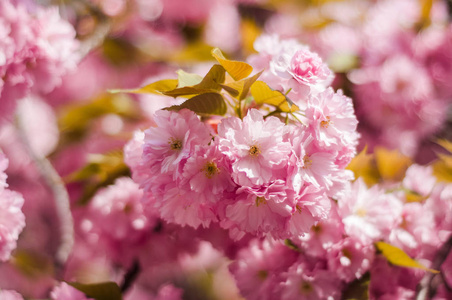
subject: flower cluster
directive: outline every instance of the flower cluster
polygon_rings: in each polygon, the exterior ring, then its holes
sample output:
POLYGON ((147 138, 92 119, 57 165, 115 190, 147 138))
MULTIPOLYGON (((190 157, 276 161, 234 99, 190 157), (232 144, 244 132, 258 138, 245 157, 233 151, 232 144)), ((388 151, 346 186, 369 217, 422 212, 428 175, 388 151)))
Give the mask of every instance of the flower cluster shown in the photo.
MULTIPOLYGON (((416 287, 426 271, 399 268, 391 265, 376 251, 381 241, 397 247, 427 266, 432 266, 435 262, 436 248, 448 239, 452 230, 450 214, 451 206, 450 184, 438 183, 432 175, 432 168, 413 164, 408 169, 402 182, 390 186, 376 185, 369 188, 361 178, 350 184, 347 191, 342 194, 332 206, 328 219, 319 223, 311 228, 308 234, 291 240, 291 249, 279 241, 274 242, 253 240, 248 247, 241 250, 230 268, 243 295, 248 299, 338 299, 347 285, 356 280, 365 280, 369 274, 372 279, 369 289, 370 299, 410 299, 416 294, 416 287), (425 184, 419 186, 421 179, 425 184), (414 194, 417 200, 412 199, 414 194)), ((444 271, 450 264, 450 259, 441 266, 444 271)), ((447 299, 442 297, 443 290, 433 299, 447 299)), ((450 274, 446 274, 445 280, 451 280, 450 274)))
MULTIPOLYGON (((294 92, 294 102, 305 107, 304 114, 297 112, 301 122, 294 113, 286 117, 293 119, 286 123, 276 116, 264 115, 264 111, 249 107, 244 117, 230 116, 215 121, 215 129, 207 123, 201 121, 193 111, 182 109, 177 112, 166 110, 157 111, 154 117, 156 125, 137 135, 126 148, 125 154, 131 165, 134 177, 144 190, 146 202, 154 207, 165 221, 183 225, 208 227, 212 223, 219 223, 221 227, 229 230, 232 237, 239 239, 246 234, 279 238, 297 237, 308 232, 310 227, 327 217, 331 204, 330 197, 334 197, 342 191, 345 185, 354 175, 344 168, 354 155, 358 135, 356 131, 357 122, 350 99, 340 92, 334 92, 332 88, 325 88, 321 91, 313 88, 326 81, 332 73, 316 54, 309 51, 306 46, 287 41, 293 48, 291 52, 282 47, 281 52, 270 58, 270 64, 287 55, 289 64, 279 63, 277 75, 273 66, 263 71, 262 77, 279 88, 289 80, 295 89, 312 88, 311 92, 302 94, 294 92), (281 84, 276 84, 277 77, 281 84)), ((269 55, 263 50, 255 59, 269 55)), ((255 44, 258 51, 261 40, 255 44)), ((277 41, 278 37, 268 37, 277 41)))
POLYGON ((20 194, 7 188, 8 184, 6 182, 7 177, 5 171, 8 165, 8 160, 0 151, 0 227, 0 261, 5 261, 9 259, 12 251, 16 248, 16 244, 18 237, 25 225, 25 217, 21 210, 24 200, 20 194))
POLYGON ((8 117, 14 110, 16 101, 31 92, 45 94, 50 92, 61 83, 61 77, 75 67, 77 59, 75 52, 78 45, 75 39, 75 32, 72 26, 60 17, 57 8, 43 8, 26 1, 1 1, 0 6, 0 99, 0 118, 8 117))

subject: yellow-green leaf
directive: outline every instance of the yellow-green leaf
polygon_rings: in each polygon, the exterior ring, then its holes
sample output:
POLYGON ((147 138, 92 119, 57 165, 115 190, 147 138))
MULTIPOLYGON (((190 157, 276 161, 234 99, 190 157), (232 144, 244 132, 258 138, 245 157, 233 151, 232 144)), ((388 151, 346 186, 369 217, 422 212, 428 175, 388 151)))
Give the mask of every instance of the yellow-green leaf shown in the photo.
POLYGON ((216 48, 211 51, 213 57, 218 61, 231 76, 234 80, 240 80, 249 76, 251 73, 253 69, 250 65, 244 62, 229 60, 225 58, 220 49, 216 48))
POLYGON ((168 96, 175 97, 182 96, 191 98, 193 95, 197 95, 212 92, 216 92, 221 90, 221 85, 225 80, 225 69, 220 65, 214 65, 209 71, 206 75, 199 83, 192 86, 185 86, 168 91, 163 93, 168 96))
POLYGON ((405 174, 406 170, 412 163, 410 158, 402 154, 397 150, 390 150, 380 147, 375 147, 375 157, 378 170, 383 180, 396 181, 402 180, 405 174))
POLYGON ((177 88, 178 84, 178 80, 176 79, 163 79, 165 80, 160 80, 140 88, 132 89, 112 89, 108 91, 111 93, 126 93, 145 94, 149 93, 158 94, 162 95, 161 94, 167 91, 173 90, 177 88))
POLYGON ((188 73, 182 70, 178 70, 176 73, 178 74, 178 83, 177 87, 180 88, 187 86, 191 86, 199 84, 203 79, 203 77, 197 74, 192 73, 188 73))
POLYGON ((439 271, 427 268, 415 260, 410 257, 401 249, 384 242, 378 242, 375 244, 377 248, 390 263, 397 266, 420 269, 434 273, 439 273, 439 271))
POLYGON ((450 155, 438 154, 439 159, 433 163, 433 173, 438 180, 446 182, 452 182, 452 156, 450 155))
POLYGON ((436 142, 448 151, 448 152, 452 153, 452 142, 444 139, 441 139, 436 142))
POLYGON ((82 292, 87 296, 96 300, 122 300, 122 296, 120 287, 114 282, 107 282, 91 284, 84 284, 76 282, 66 282, 71 286, 82 292))
POLYGON ((123 176, 130 176, 130 171, 128 167, 124 162, 123 155, 121 151, 117 151, 104 154, 93 154, 88 157, 89 163, 79 170, 71 174, 65 178, 65 182, 83 182, 84 186, 83 193, 78 203, 83 205, 89 202, 90 200, 100 188, 113 184, 116 179, 123 176))
POLYGON ((283 112, 294 112, 299 110, 298 106, 292 103, 284 94, 279 91, 271 89, 265 82, 261 81, 256 81, 251 87, 251 93, 254 99, 257 104, 268 104, 274 106, 278 108, 283 112))
MULTIPOLYGON (((48 256, 38 252, 33 252, 29 250, 19 249, 14 252, 12 259, 10 261, 14 266, 27 276, 33 278, 42 278, 46 276, 54 276, 54 267, 52 259, 48 256)), ((25 230, 22 235, 35 234, 33 232, 25 230)))
POLYGON ((194 112, 199 115, 223 115, 226 113, 227 109, 226 103, 221 95, 217 93, 204 93, 191 98, 186 101, 180 105, 176 105, 165 109, 173 111, 178 111, 184 108, 186 108, 194 112))
POLYGON ((353 158, 347 167, 347 169, 354 172, 356 178, 361 177, 368 186, 371 186, 379 182, 380 176, 377 168, 375 162, 373 154, 367 154, 367 145, 360 153, 353 158))
POLYGON ((262 71, 250 77, 238 81, 234 81, 221 86, 231 95, 239 100, 242 100, 246 98, 248 94, 251 87, 256 81, 259 78, 263 71, 262 71))

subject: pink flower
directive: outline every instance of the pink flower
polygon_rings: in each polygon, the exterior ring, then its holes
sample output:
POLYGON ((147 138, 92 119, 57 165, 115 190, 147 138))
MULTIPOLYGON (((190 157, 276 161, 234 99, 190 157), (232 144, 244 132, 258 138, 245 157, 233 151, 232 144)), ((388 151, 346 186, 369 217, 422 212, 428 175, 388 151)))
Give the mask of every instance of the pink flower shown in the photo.
POLYGON ((324 90, 332 82, 333 74, 317 54, 311 52, 307 46, 301 44, 293 39, 282 39, 277 35, 262 35, 254 42, 254 47, 259 53, 250 57, 249 60, 255 69, 266 69, 259 79, 266 82, 272 88, 280 91, 284 93, 290 92, 289 97, 296 103, 304 107, 307 96, 312 93, 317 93, 324 90))
POLYGON ((260 242, 257 240, 253 240, 248 247, 240 251, 237 258, 230 266, 230 270, 234 277, 241 294, 248 299, 265 300, 280 299, 280 283, 284 280, 283 273, 296 261, 297 253, 280 242, 271 242, 267 240, 260 242))
POLYGON ((374 186, 368 189, 362 179, 358 178, 351 186, 349 191, 344 193, 338 200, 339 215, 341 216, 344 224, 345 232, 349 235, 356 238, 365 245, 369 244, 388 235, 392 229, 394 229, 400 217, 402 210, 402 203, 393 194, 385 194, 378 186, 374 186))
POLYGON ((207 145, 211 140, 211 133, 208 127, 198 119, 195 113, 187 109, 183 109, 177 113, 163 110, 156 112, 155 117, 155 121, 158 127, 153 127, 145 131, 145 135, 143 149, 143 156, 144 164, 149 167, 152 174, 166 173, 173 172, 173 177, 176 178, 182 170, 182 165, 194 150, 195 145, 207 145))
POLYGON ((113 185, 99 191, 89 203, 87 214, 80 223, 81 228, 87 236, 87 240, 98 247, 102 247, 105 253, 115 261, 126 265, 130 264, 136 253, 147 240, 149 230, 154 227, 157 220, 153 212, 150 211, 151 207, 147 207, 142 203, 143 191, 139 189, 138 185, 129 178, 123 177, 117 179, 113 185))
POLYGON ((182 178, 183 176, 182 182, 189 182, 190 189, 209 200, 213 202, 221 201, 222 193, 226 191, 232 192, 236 187, 231 178, 230 164, 226 156, 218 150, 217 143, 213 142, 208 146, 196 146, 193 154, 188 158, 183 171, 182 178))
POLYGON ((7 158, 0 152, 0 261, 7 261, 10 257, 12 252, 16 247, 17 240, 25 225, 25 217, 21 210, 24 202, 22 195, 16 192, 7 189, 6 179, 6 175, 4 172, 8 164, 7 158))
POLYGON ((303 262, 301 263, 297 263, 291 266, 287 272, 287 279, 283 284, 281 295, 281 300, 291 300, 300 299, 307 300, 330 299, 338 299, 341 283, 340 281, 333 272, 318 268, 311 269, 303 262))
POLYGON ((60 285, 55 287, 52 291, 50 295, 52 300, 89 300, 93 298, 88 298, 84 293, 76 289, 68 284, 64 282, 63 281, 60 285))
POLYGON ((356 131, 358 122, 354 113, 353 103, 351 99, 343 95, 342 91, 334 92, 331 87, 323 92, 309 97, 306 112, 306 117, 308 120, 308 127, 320 148, 325 148, 332 152, 336 152, 338 156, 336 162, 340 168, 345 168, 355 154, 359 135, 356 131))
POLYGON ((302 49, 297 51, 291 59, 290 66, 288 71, 299 83, 303 84, 314 85, 326 80, 333 76, 332 72, 317 54, 310 51, 306 49, 302 49))
POLYGON ((69 23, 61 19, 56 8, 45 9, 34 4, 24 4, 20 1, 1 1, 0 6, 0 55, 0 117, 7 117, 14 110, 16 101, 31 92, 42 93, 48 93, 61 83, 61 77, 75 67, 78 58, 75 53, 78 44, 75 39, 75 31, 69 23))
POLYGON ((223 228, 235 228, 243 233, 234 237, 238 239, 246 232, 258 236, 270 235, 279 238, 289 237, 286 231, 286 223, 292 213, 294 201, 294 192, 287 188, 283 181, 277 181, 258 188, 242 187, 237 192, 238 194, 234 202, 226 206, 225 219, 222 223, 223 228))
POLYGON ((269 117, 264 120, 262 114, 255 109, 251 109, 243 120, 233 117, 224 120, 218 125, 219 147, 220 151, 226 155, 232 161, 232 175, 235 182, 240 185, 247 186, 262 185, 279 178, 278 172, 285 168, 291 148, 289 143, 283 141, 284 124, 278 119, 274 117, 269 117))
POLYGON ((318 189, 311 185, 307 185, 295 196, 295 203, 291 218, 288 221, 286 230, 290 233, 292 237, 297 237, 302 236, 309 232, 311 228, 323 220, 327 219, 331 206, 330 199, 325 195, 323 191, 318 189))
POLYGON ((359 241, 352 237, 347 237, 331 247, 328 251, 327 256, 329 269, 335 273, 341 279, 348 282, 361 278, 369 269, 373 260, 375 250, 373 245, 362 245, 359 241))
POLYGON ((24 299, 20 294, 15 291, 9 290, 0 290, 0 299, 5 300, 22 300, 24 299))

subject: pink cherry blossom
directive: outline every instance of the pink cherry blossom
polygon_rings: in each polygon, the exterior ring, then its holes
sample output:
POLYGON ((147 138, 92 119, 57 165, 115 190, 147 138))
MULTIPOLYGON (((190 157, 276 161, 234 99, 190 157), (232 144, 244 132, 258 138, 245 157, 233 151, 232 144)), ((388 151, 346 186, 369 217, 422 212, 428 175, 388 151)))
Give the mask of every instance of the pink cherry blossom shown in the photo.
POLYGON ((268 183, 272 180, 278 179, 278 171, 284 168, 288 160, 288 156, 290 152, 290 144, 283 141, 284 124, 278 119, 274 117, 269 117, 264 120, 263 115, 255 109, 251 109, 243 120, 233 117, 225 119, 218 125, 219 147, 220 151, 226 155, 231 160, 232 166, 232 175, 235 182, 240 185, 247 186, 260 185, 268 183))
POLYGON ((370 268, 373 258, 375 250, 372 245, 363 245, 356 239, 352 237, 347 237, 331 247, 328 251, 327 256, 329 269, 335 272, 339 278, 347 282, 350 282, 363 276, 370 268))
POLYGON ((145 131, 145 135, 143 149, 143 158, 146 165, 150 167, 151 172, 155 174, 171 172, 176 171, 173 176, 176 178, 181 170, 184 162, 194 150, 195 145, 207 145, 211 139, 211 133, 208 127, 198 119, 198 117, 190 110, 184 109, 177 113, 163 110, 159 111, 155 114, 155 121, 158 126, 149 129, 145 131))
POLYGON ((261 242, 253 240, 248 247, 240 251, 237 260, 231 264, 230 269, 237 283, 241 294, 249 300, 258 299, 268 300, 280 298, 280 284, 283 280, 283 274, 296 260, 297 254, 286 246, 279 242, 272 242, 265 240, 261 242))
POLYGON ((25 217, 21 210, 24 202, 22 195, 14 191, 7 189, 6 177, 5 170, 9 162, 2 152, 0 152, 0 261, 7 261, 11 256, 11 252, 15 249, 18 238, 25 225, 25 217))
POLYGON ((314 85, 320 82, 324 81, 328 79, 332 76, 332 72, 317 54, 308 50, 304 49, 296 52, 292 58, 290 64, 289 71, 292 75, 298 82, 303 84, 314 85))
POLYGON ((287 300, 304 299, 308 300, 327 299, 339 299, 340 294, 339 292, 341 285, 340 281, 333 272, 315 267, 313 270, 303 262, 299 263, 296 263, 291 266, 287 272, 287 278, 283 285, 281 295, 281 299, 287 300))
POLYGON ((22 300, 24 299, 20 294, 15 291, 11 290, 0 290, 0 299, 5 300, 22 300))
POLYGON ((139 189, 138 185, 129 178, 123 177, 117 179, 114 184, 98 192, 89 203, 88 210, 86 214, 80 222, 81 229, 89 243, 102 247, 104 252, 115 261, 127 265, 131 263, 135 255, 135 251, 139 251, 141 247, 147 240, 148 231, 155 226, 157 219, 150 209, 142 203, 143 191, 139 189))
POLYGON ((89 300, 93 298, 88 298, 84 293, 76 289, 65 282, 62 282, 60 285, 55 287, 52 291, 50 295, 52 300, 89 300))
POLYGON ((338 201, 339 214, 342 218, 344 224, 345 232, 349 235, 356 238, 365 245, 369 244, 389 234, 392 229, 394 229, 399 220, 402 209, 402 203, 393 194, 385 194, 378 186, 374 186, 368 189, 362 179, 358 178, 355 182, 351 184, 349 192, 344 194, 338 201))
POLYGON ((61 83, 61 77, 75 67, 78 58, 75 52, 78 46, 75 37, 75 31, 69 23, 61 19, 56 8, 44 8, 35 4, 31 5, 21 1, 8 1, 0 2, 0 41, 0 94, 1 98, 0 105, 0 117, 8 118, 14 109, 16 101, 31 92, 40 93, 48 93, 61 83))

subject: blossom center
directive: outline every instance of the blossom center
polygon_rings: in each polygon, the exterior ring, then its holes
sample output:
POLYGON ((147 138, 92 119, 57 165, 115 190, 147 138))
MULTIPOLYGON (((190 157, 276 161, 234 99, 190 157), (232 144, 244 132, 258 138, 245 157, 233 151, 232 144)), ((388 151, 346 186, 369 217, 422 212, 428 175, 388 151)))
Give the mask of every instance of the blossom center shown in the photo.
POLYGON ((303 281, 300 286, 300 290, 301 294, 306 295, 310 294, 313 290, 313 287, 310 282, 304 281, 303 281))
POLYGON ((210 179, 211 178, 215 175, 219 173, 219 170, 215 162, 211 161, 210 161, 206 163, 203 169, 205 176, 210 179))
POLYGON ((171 150, 175 150, 178 151, 182 149, 182 141, 179 140, 174 138, 170 138, 168 142, 170 145, 171 150))
POLYGON ((256 207, 260 207, 258 206, 262 204, 266 204, 266 202, 267 200, 263 197, 256 197, 255 204, 256 202, 256 207))
POLYGON ((252 146, 251 146, 249 150, 249 154, 254 157, 260 156, 259 155, 261 152, 259 148, 257 147, 259 146, 254 145, 252 146))
POLYGON ((311 167, 312 163, 312 160, 309 155, 306 154, 303 158, 303 169, 307 169, 307 168, 311 167))
POLYGON ((331 119, 330 116, 326 116, 326 120, 324 120, 320 122, 320 126, 323 128, 328 128, 331 123, 331 119))
POLYGON ((268 276, 268 271, 264 270, 259 270, 257 273, 258 278, 262 280, 262 281, 265 280, 268 276))
POLYGON ((356 215, 360 217, 365 217, 367 213, 367 211, 365 209, 361 208, 360 208, 356 211, 356 215))

